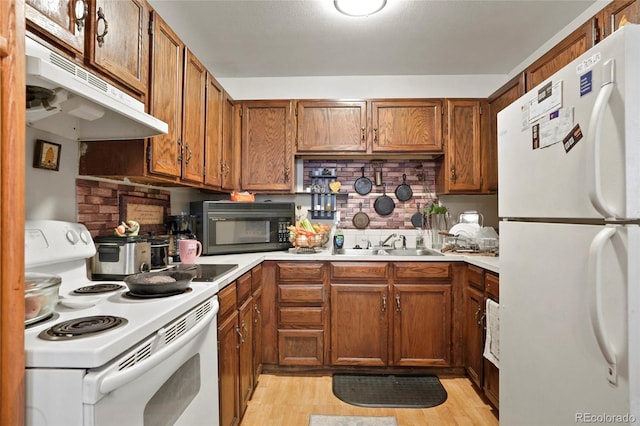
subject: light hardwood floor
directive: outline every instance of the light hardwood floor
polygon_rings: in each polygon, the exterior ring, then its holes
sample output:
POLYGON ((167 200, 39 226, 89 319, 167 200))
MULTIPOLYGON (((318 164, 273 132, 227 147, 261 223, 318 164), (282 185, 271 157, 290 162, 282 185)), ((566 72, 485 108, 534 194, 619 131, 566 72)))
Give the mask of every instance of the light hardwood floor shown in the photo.
POLYGON ((300 377, 262 374, 259 378, 259 382, 242 421, 240 426, 307 426, 310 414, 343 415, 396 416, 399 426, 455 425, 478 426, 499 424, 497 414, 488 403, 480 397, 469 380, 465 378, 441 378, 442 383, 448 394, 447 401, 439 406, 425 409, 370 408, 354 406, 343 402, 332 394, 332 380, 330 376, 300 377))

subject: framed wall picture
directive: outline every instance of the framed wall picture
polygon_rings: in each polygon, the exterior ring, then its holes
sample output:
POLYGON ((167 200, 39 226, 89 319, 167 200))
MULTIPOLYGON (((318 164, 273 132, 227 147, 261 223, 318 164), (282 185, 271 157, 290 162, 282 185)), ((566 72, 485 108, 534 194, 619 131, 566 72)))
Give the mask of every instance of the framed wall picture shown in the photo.
POLYGON ((61 148, 60 144, 50 142, 42 140, 36 140, 34 152, 34 159, 33 166, 36 168, 59 171, 61 148))

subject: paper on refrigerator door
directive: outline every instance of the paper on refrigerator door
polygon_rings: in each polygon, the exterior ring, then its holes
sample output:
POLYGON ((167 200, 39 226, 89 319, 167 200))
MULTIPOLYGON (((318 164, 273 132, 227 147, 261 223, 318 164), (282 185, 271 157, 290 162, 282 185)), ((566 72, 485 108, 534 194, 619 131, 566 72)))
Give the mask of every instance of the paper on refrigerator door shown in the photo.
POLYGON ((550 81, 538 90, 538 96, 529 101, 529 122, 532 123, 540 119, 546 115, 558 109, 562 106, 562 81, 558 81, 554 83, 550 81))
POLYGON ((574 126, 573 113, 573 108, 561 108, 543 117, 539 123, 540 124, 539 133, 539 147, 542 148, 547 147, 556 143, 561 142, 566 135, 569 134, 574 126))

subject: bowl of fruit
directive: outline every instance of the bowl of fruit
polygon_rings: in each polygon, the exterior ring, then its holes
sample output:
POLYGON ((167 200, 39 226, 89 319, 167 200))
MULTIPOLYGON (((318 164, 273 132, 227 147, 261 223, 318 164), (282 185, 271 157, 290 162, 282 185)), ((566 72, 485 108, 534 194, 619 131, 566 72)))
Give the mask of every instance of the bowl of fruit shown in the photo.
POLYGON ((317 223, 313 224, 306 218, 296 222, 295 226, 293 225, 289 226, 289 239, 295 248, 313 248, 325 246, 329 240, 331 225, 321 224, 317 223))

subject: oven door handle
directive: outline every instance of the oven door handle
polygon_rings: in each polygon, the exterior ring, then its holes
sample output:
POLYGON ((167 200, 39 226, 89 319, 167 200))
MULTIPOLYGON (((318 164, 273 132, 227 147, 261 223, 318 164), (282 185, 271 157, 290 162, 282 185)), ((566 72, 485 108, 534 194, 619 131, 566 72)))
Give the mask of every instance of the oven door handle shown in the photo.
MULTIPOLYGON (((191 329, 181 336, 151 355, 150 357, 132 367, 106 375, 102 379, 96 386, 102 394, 106 394, 134 380, 158 365, 184 346, 188 342, 201 333, 211 322, 217 314, 218 309, 212 309, 191 329)), ((166 329, 162 328, 156 333, 156 339, 163 338, 166 329)))

